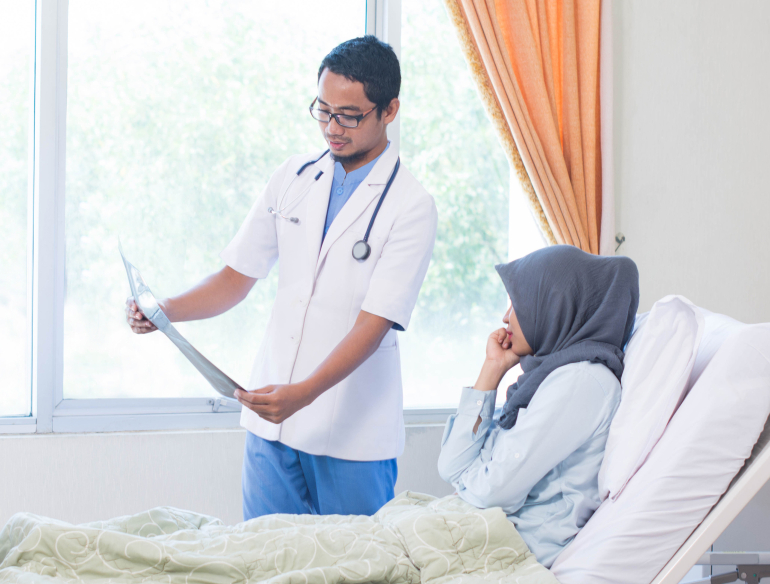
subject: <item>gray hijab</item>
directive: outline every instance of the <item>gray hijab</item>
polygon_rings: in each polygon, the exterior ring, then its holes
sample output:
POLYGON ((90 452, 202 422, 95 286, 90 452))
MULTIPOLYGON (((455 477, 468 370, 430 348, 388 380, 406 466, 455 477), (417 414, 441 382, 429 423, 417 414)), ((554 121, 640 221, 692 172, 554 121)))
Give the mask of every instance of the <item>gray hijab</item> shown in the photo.
POLYGON ((512 262, 495 266, 509 295, 524 336, 535 354, 521 358, 523 374, 507 389, 507 398, 499 423, 502 428, 509 429, 515 425, 519 409, 527 406, 540 385, 551 372, 564 365, 584 361, 604 364, 620 380, 623 370, 623 349, 631 334, 639 300, 638 270, 634 262, 626 257, 603 257, 592 255, 568 245, 557 245, 542 249, 512 262))

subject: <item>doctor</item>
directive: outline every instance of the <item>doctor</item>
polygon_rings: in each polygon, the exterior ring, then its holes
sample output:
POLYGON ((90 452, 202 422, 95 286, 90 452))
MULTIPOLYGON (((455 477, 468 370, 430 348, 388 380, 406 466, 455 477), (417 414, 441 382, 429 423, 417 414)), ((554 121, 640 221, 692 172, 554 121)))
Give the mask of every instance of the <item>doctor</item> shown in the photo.
MULTIPOLYGON (((280 258, 278 291, 267 331, 257 355, 249 385, 254 391, 238 391, 235 396, 244 405, 240 422, 247 430, 242 479, 244 520, 271 513, 372 514, 393 497, 397 473, 396 460, 404 446, 401 375, 397 332, 406 329, 431 258, 438 217, 433 199, 400 161, 396 146, 388 142, 386 129, 399 112, 400 66, 392 47, 371 36, 345 41, 325 57, 318 71, 318 94, 309 107, 329 150, 293 156, 278 167, 229 246, 220 254, 227 266, 182 295, 159 301, 171 322, 207 318, 223 313, 244 299, 257 280, 265 278, 280 258)), ((128 322, 137 334, 155 330, 130 297, 126 309, 128 322)))

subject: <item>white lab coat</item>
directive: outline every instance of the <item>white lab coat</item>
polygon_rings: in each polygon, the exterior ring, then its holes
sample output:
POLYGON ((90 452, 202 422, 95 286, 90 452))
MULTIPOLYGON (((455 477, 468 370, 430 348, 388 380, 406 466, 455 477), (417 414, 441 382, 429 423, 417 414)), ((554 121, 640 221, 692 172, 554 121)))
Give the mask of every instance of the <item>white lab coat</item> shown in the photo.
MULTIPOLYGON (((322 244, 323 231, 335 165, 328 154, 297 177, 295 172, 306 162, 320 156, 321 152, 291 157, 275 172, 238 232, 220 257, 234 270, 254 278, 265 278, 280 256, 278 291, 268 326, 254 365, 248 389, 305 380, 324 360, 352 328, 361 309, 385 318, 406 329, 430 261, 436 233, 437 213, 434 200, 402 164, 375 221, 370 237, 371 255, 364 262, 352 258, 352 245, 363 237, 375 207, 396 162, 398 150, 391 144, 334 219, 322 244), (299 217, 299 223, 292 223, 267 212, 268 207, 279 209, 286 217, 299 217), (320 169, 323 176, 314 180, 320 169)), ((403 403, 399 351, 396 330, 389 331, 375 353, 352 374, 281 424, 269 423, 247 408, 242 410, 241 426, 266 440, 277 440, 291 447, 312 454, 359 461, 391 459, 401 455, 404 446, 403 403)))

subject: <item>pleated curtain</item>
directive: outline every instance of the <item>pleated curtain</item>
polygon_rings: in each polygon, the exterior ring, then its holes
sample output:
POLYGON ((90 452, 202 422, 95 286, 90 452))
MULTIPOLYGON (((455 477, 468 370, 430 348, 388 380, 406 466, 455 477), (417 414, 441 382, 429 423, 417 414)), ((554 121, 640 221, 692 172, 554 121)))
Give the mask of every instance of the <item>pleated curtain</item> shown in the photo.
MULTIPOLYGON (((592 253, 607 252, 608 232, 602 238, 602 159, 600 86, 600 60, 601 0, 444 0, 486 108, 526 194, 535 217, 548 242, 570 244, 592 253)), ((614 229, 614 222, 605 219, 605 229, 614 229)), ((612 210, 612 205, 605 204, 605 212, 612 210)))

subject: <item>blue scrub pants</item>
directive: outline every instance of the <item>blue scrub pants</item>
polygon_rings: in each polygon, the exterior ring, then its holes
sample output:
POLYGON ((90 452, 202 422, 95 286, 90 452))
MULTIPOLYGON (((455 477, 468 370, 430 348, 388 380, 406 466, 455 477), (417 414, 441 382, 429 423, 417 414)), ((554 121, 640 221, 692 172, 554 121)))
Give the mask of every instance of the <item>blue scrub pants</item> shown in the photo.
POLYGON ((394 489, 397 477, 396 459, 377 461, 352 461, 308 454, 285 445, 277 441, 267 441, 247 431, 242 474, 243 508, 244 521, 265 515, 278 513, 295 514, 319 514, 372 515, 394 497, 394 489))

